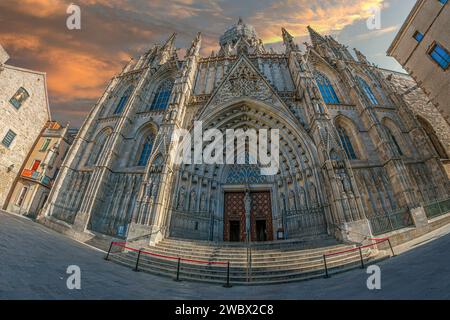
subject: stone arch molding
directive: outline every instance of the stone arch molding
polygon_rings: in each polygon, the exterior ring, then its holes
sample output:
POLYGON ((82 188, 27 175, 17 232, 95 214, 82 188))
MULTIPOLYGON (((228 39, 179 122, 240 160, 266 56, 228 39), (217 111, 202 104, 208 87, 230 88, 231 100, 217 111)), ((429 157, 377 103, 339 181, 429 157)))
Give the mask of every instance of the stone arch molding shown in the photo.
MULTIPOLYGON (((250 184, 262 184, 271 190, 274 209, 274 220, 281 219, 282 211, 297 211, 324 206, 325 192, 322 188, 318 152, 311 137, 293 120, 280 115, 270 106, 260 101, 248 99, 243 99, 238 102, 232 102, 219 106, 206 116, 197 120, 203 123, 203 132, 214 127, 222 132, 226 129, 279 129, 280 135, 280 164, 278 174, 260 179, 254 176, 250 184), (290 198, 284 205, 279 201, 280 197, 290 198)), ((228 185, 241 185, 241 182, 231 182, 226 180, 234 169, 233 165, 207 164, 182 164, 175 168, 177 175, 173 185, 178 187, 172 202, 172 209, 178 212, 183 211, 194 217, 196 213, 205 215, 205 211, 214 216, 218 220, 222 219, 224 187, 228 185)), ((243 169, 255 174, 251 166, 244 165, 243 169)))

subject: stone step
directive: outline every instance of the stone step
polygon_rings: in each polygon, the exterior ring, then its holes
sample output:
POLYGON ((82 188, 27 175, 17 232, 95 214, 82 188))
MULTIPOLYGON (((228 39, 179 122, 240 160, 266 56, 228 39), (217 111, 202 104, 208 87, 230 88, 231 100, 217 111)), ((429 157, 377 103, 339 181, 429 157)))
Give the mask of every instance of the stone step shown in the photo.
MULTIPOLYGON (((267 263, 269 262, 258 263, 252 262, 252 267, 255 272, 282 272, 286 270, 297 270, 299 269, 304 270, 317 267, 323 269, 324 266, 323 259, 312 261, 283 261, 276 263, 267 263)), ((201 269, 210 272, 226 272, 226 265, 203 265, 182 261, 182 268, 201 269)), ((177 268, 177 260, 167 260, 145 255, 141 255, 139 264, 142 265, 157 263, 155 264, 164 264, 170 267, 177 268)), ((349 253, 334 257, 329 257, 327 260, 327 265, 332 266, 336 264, 343 263, 348 260, 355 260, 360 261, 359 251, 356 253, 349 253)), ((246 272, 247 262, 239 263, 230 264, 232 270, 246 272)), ((128 252, 121 255, 126 259, 130 260, 130 264, 136 263, 137 255, 135 252, 128 252)), ((370 250, 363 252, 363 258, 368 258, 371 254, 370 250)))
MULTIPOLYGON (((256 257, 252 255, 252 260, 254 265, 261 264, 287 263, 292 262, 305 263, 309 261, 323 261, 323 255, 321 254, 319 255, 313 255, 291 256, 269 257, 256 257)), ((195 255, 185 254, 179 256, 185 259, 205 261, 212 262, 229 262, 233 264, 246 263, 248 257, 244 256, 240 257, 232 256, 216 257, 218 256, 203 256, 195 255)), ((152 253, 161 254, 168 256, 177 257, 177 255, 166 252, 158 252, 153 250, 152 253)), ((359 255, 358 251, 349 253, 349 255, 359 255)), ((332 256, 327 258, 332 261, 333 257, 332 256)), ((143 254, 142 257, 147 257, 148 255, 143 254)))
MULTIPOLYGON (((233 253, 223 252, 219 250, 210 252, 204 251, 195 251, 183 250, 176 248, 162 248, 159 246, 156 247, 146 248, 143 249, 153 253, 177 257, 179 256, 191 259, 204 260, 224 261, 233 260, 247 260, 247 254, 246 250, 238 253, 233 253)), ((273 251, 269 252, 252 250, 252 258, 255 260, 262 260, 260 259, 274 260, 312 258, 322 257, 325 254, 333 253, 350 249, 352 249, 356 246, 345 246, 341 245, 330 248, 325 248, 321 250, 309 250, 289 251, 277 252, 273 251)))
MULTIPOLYGON (((268 273, 259 273, 255 271, 252 276, 252 284, 264 284, 279 283, 295 281, 299 281, 321 277, 325 274, 323 268, 317 268, 309 270, 287 270, 281 273, 275 274, 269 271, 268 273)), ((226 269, 219 273, 204 272, 195 267, 187 266, 183 266, 180 271, 180 278, 184 280, 188 280, 222 284, 226 283, 226 269)), ((176 274, 176 265, 172 265, 163 263, 154 263, 151 265, 143 264, 139 266, 139 270, 159 275, 167 276, 175 278, 176 274)), ((356 260, 352 259, 350 260, 344 260, 329 264, 329 270, 330 274, 338 272, 350 268, 354 268, 360 265, 359 259, 356 260)), ((243 284, 248 285, 246 271, 238 272, 232 268, 230 272, 230 280, 232 284, 243 284)), ((129 267, 134 267, 135 263, 135 259, 129 259, 123 256, 117 255, 110 256, 113 261, 129 267)), ((373 258, 367 257, 366 263, 373 261, 373 258)))

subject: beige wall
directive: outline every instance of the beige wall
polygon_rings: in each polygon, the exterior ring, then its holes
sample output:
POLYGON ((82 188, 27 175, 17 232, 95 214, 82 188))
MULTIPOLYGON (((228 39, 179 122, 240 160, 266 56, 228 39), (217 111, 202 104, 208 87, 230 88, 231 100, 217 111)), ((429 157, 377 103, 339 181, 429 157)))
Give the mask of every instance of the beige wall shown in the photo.
POLYGON ((397 36, 388 52, 388 54, 396 58, 427 94, 448 122, 450 122, 450 69, 444 70, 429 56, 429 51, 436 41, 448 51, 450 51, 450 8, 449 4, 443 5, 438 1, 425 1, 419 0, 415 7, 397 36), (413 37, 416 31, 423 33, 425 38, 419 43, 413 37))
POLYGON ((46 123, 50 118, 48 103, 45 74, 18 68, 6 65, 2 65, 0 70, 0 209, 4 206, 8 195, 15 180, 18 175, 23 164, 46 123), (23 104, 20 109, 16 109, 9 101, 21 86, 29 92, 30 96, 23 104), (5 147, 1 142, 9 129, 14 131, 17 135, 9 148, 5 147))
MULTIPOLYGON (((67 131, 64 127, 56 130, 45 129, 42 134, 38 139, 36 144, 25 163, 24 169, 31 170, 36 159, 42 163, 36 171, 42 176, 47 176, 53 182, 58 169, 60 168, 72 140, 72 138, 67 135, 67 131), (51 154, 53 154, 54 146, 57 146, 57 152, 52 160, 51 154), (43 146, 48 138, 50 142, 44 151, 43 146)), ((27 214, 36 217, 43 205, 46 196, 50 191, 50 187, 39 182, 21 175, 14 187, 10 200, 7 206, 8 211, 20 214, 27 214), (24 187, 29 188, 22 203, 18 202, 24 187)))

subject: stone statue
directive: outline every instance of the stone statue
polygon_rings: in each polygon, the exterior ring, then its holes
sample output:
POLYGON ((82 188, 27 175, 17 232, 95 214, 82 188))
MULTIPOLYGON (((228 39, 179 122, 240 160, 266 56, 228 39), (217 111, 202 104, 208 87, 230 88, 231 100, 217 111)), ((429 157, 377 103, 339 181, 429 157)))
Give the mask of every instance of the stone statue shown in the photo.
POLYGON ((181 188, 179 192, 178 199, 177 209, 184 209, 185 197, 186 193, 184 187, 181 187, 181 188))
POLYGON ((201 195, 200 200, 200 207, 201 211, 206 211, 207 209, 206 193, 205 195, 204 191, 201 195))
POLYGON ((190 209, 191 211, 195 211, 196 205, 196 192, 193 190, 191 193, 190 205, 190 209))

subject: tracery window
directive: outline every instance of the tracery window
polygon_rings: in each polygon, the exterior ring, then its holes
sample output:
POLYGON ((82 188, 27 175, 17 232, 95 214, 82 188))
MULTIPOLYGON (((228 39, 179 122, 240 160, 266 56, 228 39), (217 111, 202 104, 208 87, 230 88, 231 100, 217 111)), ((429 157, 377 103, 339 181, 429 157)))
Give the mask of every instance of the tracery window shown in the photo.
POLYGON ((338 129, 339 136, 343 147, 346 153, 348 158, 351 160, 356 160, 357 158, 355 151, 352 144, 349 136, 346 131, 343 127, 339 126, 338 129))
POLYGON ((153 146, 153 143, 154 139, 152 134, 151 134, 147 136, 142 147, 140 155, 138 162, 138 166, 146 166, 150 157, 153 146))
POLYGON ((152 102, 150 109, 151 110, 165 110, 168 106, 170 97, 174 84, 173 80, 169 79, 167 79, 161 84, 157 90, 152 102))
POLYGON ((360 86, 363 90, 370 102, 374 105, 378 105, 379 103, 374 94, 372 90, 365 80, 364 81, 361 77, 357 77, 358 82, 360 86))
POLYGON ((385 128, 388 134, 388 137, 392 143, 393 143, 396 148, 397 151, 400 156, 403 156, 404 154, 396 138, 392 132, 389 128, 385 126, 385 128))
POLYGON ((340 102, 332 85, 328 78, 324 75, 322 73, 316 72, 315 74, 315 78, 320 91, 325 102, 325 103, 330 104, 339 104, 340 102))
POLYGON ((127 103, 129 98, 132 93, 133 88, 131 85, 124 93, 121 98, 114 112, 114 114, 118 114, 122 113, 127 103))

